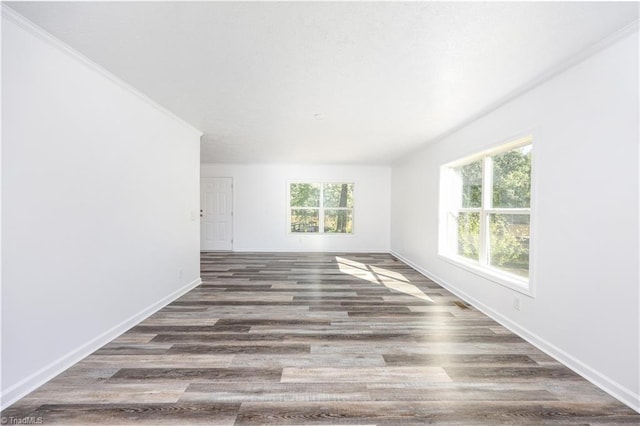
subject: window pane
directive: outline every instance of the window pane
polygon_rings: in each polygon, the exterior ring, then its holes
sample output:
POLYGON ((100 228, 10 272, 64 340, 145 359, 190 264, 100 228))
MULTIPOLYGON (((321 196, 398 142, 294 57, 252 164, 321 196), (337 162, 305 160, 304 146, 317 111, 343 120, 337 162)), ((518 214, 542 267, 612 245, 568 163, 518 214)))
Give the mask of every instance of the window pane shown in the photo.
POLYGON ((458 254, 460 255, 477 261, 479 258, 480 213, 459 213, 457 221, 458 229, 458 254))
POLYGON ((493 207, 500 208, 530 208, 530 198, 531 154, 532 145, 528 145, 510 151, 499 154, 493 157, 493 207))
POLYGON ((319 209, 291 209, 291 232, 297 232, 304 233, 311 232, 311 233, 319 231, 319 209))
POLYGON ((353 233, 353 210, 327 210, 325 210, 324 219, 324 233, 353 233))
POLYGON ((461 206, 466 208, 473 207, 481 207, 482 197, 482 162, 480 159, 479 161, 462 166, 454 169, 460 176, 462 186, 461 193, 462 197, 461 206))
POLYGON ((490 214, 490 265, 499 269, 528 278, 529 272, 529 248, 530 226, 530 216, 527 214, 490 214))
POLYGON ((320 207, 320 185, 308 183, 292 183, 290 186, 290 207, 320 207))
POLYGON ((353 184, 324 184, 324 207, 344 207, 353 208, 353 184))

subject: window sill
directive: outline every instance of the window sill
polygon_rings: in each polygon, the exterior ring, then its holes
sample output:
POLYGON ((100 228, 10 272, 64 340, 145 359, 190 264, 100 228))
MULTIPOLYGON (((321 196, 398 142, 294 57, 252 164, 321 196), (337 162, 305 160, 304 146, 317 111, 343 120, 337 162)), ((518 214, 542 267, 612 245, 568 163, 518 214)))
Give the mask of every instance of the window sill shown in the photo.
POLYGON ((289 232, 288 235, 291 236, 295 237, 314 236, 328 236, 349 237, 353 237, 355 233, 329 233, 309 232, 289 232))
POLYGON ((469 261, 462 257, 458 256, 451 256, 439 254, 439 257, 443 260, 447 262, 493 282, 525 295, 533 298, 534 296, 530 283, 530 279, 521 278, 517 276, 508 273, 504 273, 500 271, 482 266, 472 261, 469 261))

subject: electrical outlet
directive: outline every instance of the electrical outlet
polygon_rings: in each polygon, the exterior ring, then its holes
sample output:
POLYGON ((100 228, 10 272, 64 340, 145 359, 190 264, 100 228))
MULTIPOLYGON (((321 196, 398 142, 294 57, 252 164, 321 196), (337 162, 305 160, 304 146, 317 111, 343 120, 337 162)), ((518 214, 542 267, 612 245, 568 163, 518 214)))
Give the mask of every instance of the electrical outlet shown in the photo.
POLYGON ((514 297, 513 302, 513 308, 518 311, 520 311, 520 299, 518 297, 514 297))

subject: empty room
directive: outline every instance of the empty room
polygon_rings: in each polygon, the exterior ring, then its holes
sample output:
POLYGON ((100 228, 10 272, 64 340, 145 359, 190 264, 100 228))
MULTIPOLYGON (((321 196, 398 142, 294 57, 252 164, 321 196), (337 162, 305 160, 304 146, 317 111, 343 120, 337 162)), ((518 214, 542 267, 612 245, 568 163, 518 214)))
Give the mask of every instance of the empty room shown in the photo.
POLYGON ((1 53, 1 423, 83 425, 499 425, 640 425, 640 63, 639 2, 69 2, 2 2, 1 53))

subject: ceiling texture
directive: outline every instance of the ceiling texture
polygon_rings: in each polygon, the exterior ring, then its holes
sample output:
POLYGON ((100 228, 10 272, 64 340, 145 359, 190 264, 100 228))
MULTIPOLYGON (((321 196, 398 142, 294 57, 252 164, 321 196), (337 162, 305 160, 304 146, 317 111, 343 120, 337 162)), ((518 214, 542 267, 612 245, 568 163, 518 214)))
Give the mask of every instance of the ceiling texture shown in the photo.
POLYGON ((7 5, 203 132, 201 159, 203 163, 320 163, 389 164, 422 145, 433 142, 563 68, 580 53, 629 25, 638 25, 638 2, 374 2, 11 2, 7 5))

